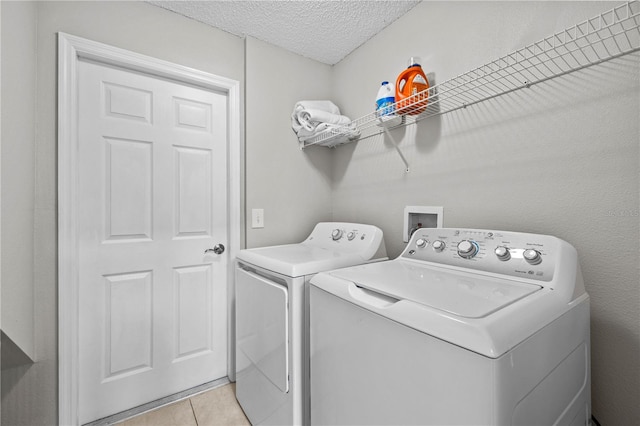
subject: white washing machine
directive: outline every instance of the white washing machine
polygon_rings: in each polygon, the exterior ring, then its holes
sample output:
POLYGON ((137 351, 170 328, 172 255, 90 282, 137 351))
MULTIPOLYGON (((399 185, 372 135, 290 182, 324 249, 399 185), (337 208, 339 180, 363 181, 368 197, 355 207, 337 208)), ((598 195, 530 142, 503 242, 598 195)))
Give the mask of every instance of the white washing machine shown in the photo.
POLYGON ((434 228, 417 231, 401 255, 394 260, 321 273, 312 278, 310 289, 310 360, 311 424, 318 425, 588 425, 590 418, 590 368, 589 297, 585 291, 575 249, 566 242, 551 236, 496 231, 434 228))
POLYGON ((292 425, 309 424, 308 366, 308 295, 305 288, 313 275, 322 271, 387 259, 382 230, 374 226, 350 223, 323 222, 316 225, 308 238, 302 243, 243 250, 237 256, 236 283, 236 396, 245 413, 253 425, 292 425))

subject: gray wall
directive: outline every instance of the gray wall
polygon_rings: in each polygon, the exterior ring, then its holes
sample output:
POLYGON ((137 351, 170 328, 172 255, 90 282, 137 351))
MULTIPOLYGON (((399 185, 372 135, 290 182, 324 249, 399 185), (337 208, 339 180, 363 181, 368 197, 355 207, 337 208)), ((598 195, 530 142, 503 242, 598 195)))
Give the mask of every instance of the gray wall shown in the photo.
POLYGON ((6 5, 7 12, 3 15, 2 30, 6 33, 2 40, 2 54, 15 59, 1 62, 3 78, 2 95, 13 101, 2 110, 8 117, 2 129, 2 176, 4 184, 0 189, 4 207, 2 221, 2 305, 2 330, 31 358, 34 354, 33 257, 34 247, 33 221, 34 217, 34 192, 23 188, 33 188, 35 176, 34 150, 35 142, 35 91, 36 65, 34 60, 36 49, 36 16, 37 8, 35 3, 10 3, 6 5), (25 84, 14 84, 22 80, 25 84))
POLYGON ((246 236, 247 248, 303 241, 317 222, 331 220, 331 152, 325 148, 309 147, 303 151, 299 149, 297 139, 291 128, 291 113, 297 101, 309 99, 329 99, 331 67, 297 55, 250 37, 246 41, 246 236), (255 208, 264 208, 265 227, 261 229, 251 229, 251 211, 255 208))
MULTIPOLYGON (((412 168, 409 174, 387 140, 380 135, 338 148, 334 153, 333 188, 334 219, 370 222, 383 228, 390 256, 397 256, 402 248, 402 212, 405 205, 444 206, 444 226, 511 230, 555 235, 572 243, 579 252, 586 285, 592 299, 592 378, 593 412, 603 425, 640 425, 640 356, 639 223, 640 55, 634 54, 449 114, 428 119, 394 133, 412 168)), ((410 56, 421 56, 426 73, 435 73, 435 82, 442 82, 611 8, 618 3, 574 2, 424 2, 337 64, 334 71, 334 98, 349 116, 357 117, 369 114, 381 80, 394 81, 410 56)))
MULTIPOLYGON (((3 49, 2 50, 1 44, 2 36, 1 38, 2 18, 1 7, 0 9, 0 88, 2 80, 2 75, 1 68, 2 62, 1 58, 3 49)), ((0 294, 2 289, 1 280, 2 282, 1 273, 1 260, 0 263, 0 294)), ((0 104, 0 134, 1 136, 1 128, 2 128, 1 124, 2 120, 1 113, 1 101, 0 104)), ((1 306, 1 299, 0 302, 0 330, 2 325, 1 316, 2 318, 1 311, 2 311, 1 306)), ((0 162, 0 185, 1 187, 1 173, 2 167, 0 162)), ((1 221, 1 198, 0 196, 0 223, 1 221)), ((1 404, 0 405, 0 424, 1 422, 1 417, 2 413, 1 404)), ((0 366, 2 363, 1 349, 0 351, 0 366)), ((0 152, 0 161, 1 163, 1 150, 0 152)), ((1 229, 0 231, 0 241, 1 239, 1 229)), ((1 246, 0 248, 0 254, 2 251, 1 246)), ((3 140, 0 135, 0 141, 3 140)), ((0 342, 0 350, 2 344, 0 342)), ((0 91, 1 92, 1 87, 0 91)))
POLYGON ((11 211, 11 206, 3 199, 2 223, 7 232, 2 241, 3 270, 11 260, 10 248, 23 244, 24 235, 13 234, 10 229, 24 230, 27 240, 33 240, 27 247, 14 275, 25 274, 21 284, 33 291, 35 365, 2 371, 2 424, 52 425, 57 423, 57 259, 56 172, 57 32, 65 32, 244 82, 244 47, 242 39, 142 2, 2 2, 2 64, 7 66, 7 75, 2 79, 2 123, 18 122, 22 129, 19 135, 2 140, 3 160, 10 162, 2 166, 2 195, 11 194, 19 201, 21 209, 29 210, 29 198, 33 206, 30 214, 20 215, 11 211), (5 145, 16 150, 10 154, 5 149, 5 145), (35 99, 34 107, 29 106, 29 98, 35 99), (26 41, 10 30, 27 37, 26 41), (21 65, 26 67, 23 73, 18 72, 21 65), (33 41, 34 35, 37 45, 37 51, 33 41), (11 108, 17 104, 21 109, 11 108))

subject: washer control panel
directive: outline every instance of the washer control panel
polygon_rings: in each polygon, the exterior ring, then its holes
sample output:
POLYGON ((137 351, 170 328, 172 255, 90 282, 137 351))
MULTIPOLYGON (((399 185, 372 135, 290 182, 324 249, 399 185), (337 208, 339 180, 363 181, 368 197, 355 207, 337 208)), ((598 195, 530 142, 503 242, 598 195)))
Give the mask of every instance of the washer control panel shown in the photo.
POLYGON ((422 228, 415 232, 400 257, 404 258, 436 263, 542 281, 551 281, 556 267, 556 259, 560 251, 560 240, 552 236, 502 231, 479 230, 448 228, 422 228))

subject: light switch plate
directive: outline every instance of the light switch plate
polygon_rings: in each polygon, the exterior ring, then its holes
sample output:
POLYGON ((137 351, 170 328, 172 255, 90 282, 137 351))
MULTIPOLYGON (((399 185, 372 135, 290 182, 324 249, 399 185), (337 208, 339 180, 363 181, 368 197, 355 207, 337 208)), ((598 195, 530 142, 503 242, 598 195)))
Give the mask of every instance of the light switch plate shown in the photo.
POLYGON ((264 209, 252 209, 252 228, 256 229, 257 228, 264 228, 264 209))

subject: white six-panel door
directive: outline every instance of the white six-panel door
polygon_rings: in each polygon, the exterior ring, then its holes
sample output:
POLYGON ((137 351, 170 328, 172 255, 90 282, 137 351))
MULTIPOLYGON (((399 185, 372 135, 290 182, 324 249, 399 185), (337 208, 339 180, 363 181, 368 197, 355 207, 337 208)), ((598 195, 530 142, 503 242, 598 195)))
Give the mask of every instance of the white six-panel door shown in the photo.
POLYGON ((220 255, 204 251, 218 244, 227 245, 227 95, 82 59, 79 64, 78 186, 79 324, 79 421, 85 423, 224 376, 227 371, 227 276, 228 250, 220 255))

